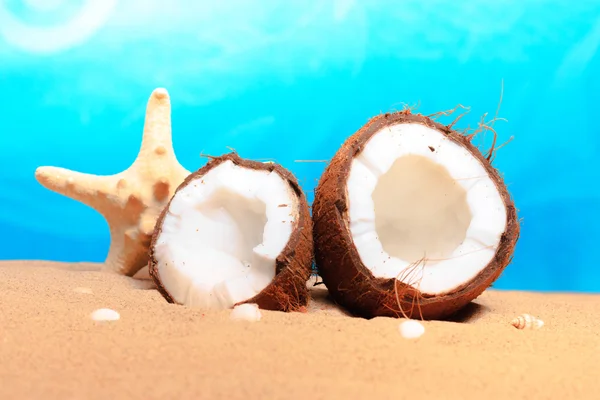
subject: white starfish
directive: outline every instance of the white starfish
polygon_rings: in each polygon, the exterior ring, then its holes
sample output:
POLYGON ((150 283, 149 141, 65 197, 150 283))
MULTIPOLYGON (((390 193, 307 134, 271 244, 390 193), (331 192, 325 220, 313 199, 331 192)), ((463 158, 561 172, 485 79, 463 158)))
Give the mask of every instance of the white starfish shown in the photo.
POLYGON ((81 202, 97 210, 106 220, 110 228, 111 244, 105 263, 105 269, 131 276, 148 264, 148 248, 157 218, 176 189, 190 173, 177 161, 172 144, 171 119, 171 110, 168 92, 164 89, 158 88, 153 91, 147 104, 146 114, 141 148, 135 161, 128 169, 115 175, 103 176, 81 173, 57 167, 39 167, 35 173, 36 178, 44 187, 81 202))

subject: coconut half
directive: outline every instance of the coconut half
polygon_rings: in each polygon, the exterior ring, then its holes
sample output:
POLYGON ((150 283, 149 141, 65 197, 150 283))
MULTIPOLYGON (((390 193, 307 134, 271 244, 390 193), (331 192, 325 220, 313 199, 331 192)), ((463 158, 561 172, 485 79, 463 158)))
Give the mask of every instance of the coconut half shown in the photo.
POLYGON ((510 261, 519 233, 516 210, 505 185, 497 171, 466 136, 423 116, 404 111, 376 116, 346 141, 335 155, 323 174, 316 189, 313 207, 313 228, 316 262, 319 273, 334 299, 355 314, 367 318, 382 316, 439 319, 449 316, 463 307, 489 287, 510 261))
POLYGON ((313 256, 312 231, 309 209, 305 196, 293 175, 279 164, 250 161, 231 153, 211 160, 203 167, 188 177, 178 188, 157 221, 150 247, 149 272, 162 295, 170 302, 210 310, 228 309, 240 304, 254 303, 264 310, 295 311, 307 306, 309 298, 306 282, 310 276, 313 256))

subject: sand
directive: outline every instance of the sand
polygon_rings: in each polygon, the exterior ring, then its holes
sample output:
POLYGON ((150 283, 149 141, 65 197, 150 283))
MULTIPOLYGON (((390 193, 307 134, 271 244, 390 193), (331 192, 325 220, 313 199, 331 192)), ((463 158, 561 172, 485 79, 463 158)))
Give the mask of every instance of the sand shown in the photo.
POLYGON ((597 363, 600 352, 600 295, 549 294, 488 290, 452 322, 425 322, 425 335, 409 341, 399 334, 399 320, 388 318, 365 320, 348 316, 328 302, 323 285, 314 288, 314 300, 308 313, 263 312, 259 322, 231 321, 228 311, 207 313, 167 303, 149 282, 98 271, 101 265, 10 261, 0 263, 0 399, 357 399, 480 399, 596 399, 600 388, 600 368, 597 363), (541 330, 517 330, 509 324, 511 319, 524 311, 545 320, 541 330), (120 313, 120 320, 100 323, 92 320, 89 315, 98 308, 110 308, 120 313))

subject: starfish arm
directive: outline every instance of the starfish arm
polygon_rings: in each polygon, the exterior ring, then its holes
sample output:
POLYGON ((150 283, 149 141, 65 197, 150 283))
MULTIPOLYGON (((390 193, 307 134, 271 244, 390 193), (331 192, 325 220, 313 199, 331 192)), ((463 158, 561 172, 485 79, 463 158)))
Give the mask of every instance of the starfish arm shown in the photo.
POLYGON ((35 176, 40 184, 48 189, 83 203, 95 209, 103 214, 107 211, 110 201, 108 202, 111 193, 114 193, 118 182, 118 176, 100 176, 76 172, 68 169, 57 167, 44 166, 36 169, 35 176))
POLYGON ((177 180, 184 178, 191 173, 178 162, 173 146, 171 122, 171 107, 169 94, 164 88, 157 88, 152 93, 147 104, 145 120, 141 147, 134 163, 130 166, 129 170, 135 170, 138 175, 149 178, 152 177, 158 177, 166 180, 168 175, 178 176, 177 180))
POLYGON ((147 104, 143 133, 142 142, 136 162, 142 163, 159 158, 169 158, 174 155, 172 143, 171 114, 171 108, 170 99, 168 93, 165 89, 159 88, 153 91, 147 104))
POLYGON ((188 170, 184 167, 181 165, 180 165, 177 167, 178 171, 177 171, 179 175, 183 177, 182 182, 183 180, 183 179, 188 178, 186 177, 192 173, 192 172, 188 170))

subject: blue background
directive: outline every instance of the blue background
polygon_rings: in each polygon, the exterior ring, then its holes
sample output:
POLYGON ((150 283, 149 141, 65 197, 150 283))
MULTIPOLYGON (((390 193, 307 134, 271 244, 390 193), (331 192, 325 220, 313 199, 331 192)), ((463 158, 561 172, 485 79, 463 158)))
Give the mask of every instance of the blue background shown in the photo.
POLYGON ((325 164, 294 162, 300 159, 330 159, 343 140, 378 113, 402 108, 402 103, 417 104, 424 115, 463 104, 473 107, 458 127, 475 124, 483 113, 495 114, 503 80, 504 94, 500 115, 509 121, 496 123, 500 143, 512 136, 516 138, 498 152, 495 165, 504 175, 522 217, 522 231, 513 262, 494 286, 500 289, 600 291, 600 268, 595 249, 600 239, 600 171, 595 162, 600 150, 600 130, 597 123, 600 99, 600 0, 494 1, 405 0, 255 1, 49 0, 0 0, 0 259, 104 260, 109 244, 108 228, 101 216, 88 207, 42 188, 33 178, 36 166, 53 165, 96 174, 116 174, 130 165, 139 148, 146 102, 153 88, 165 86, 171 95, 175 153, 189 171, 206 163, 199 153, 220 154, 233 146, 244 158, 274 158, 296 174, 310 198, 325 164))

